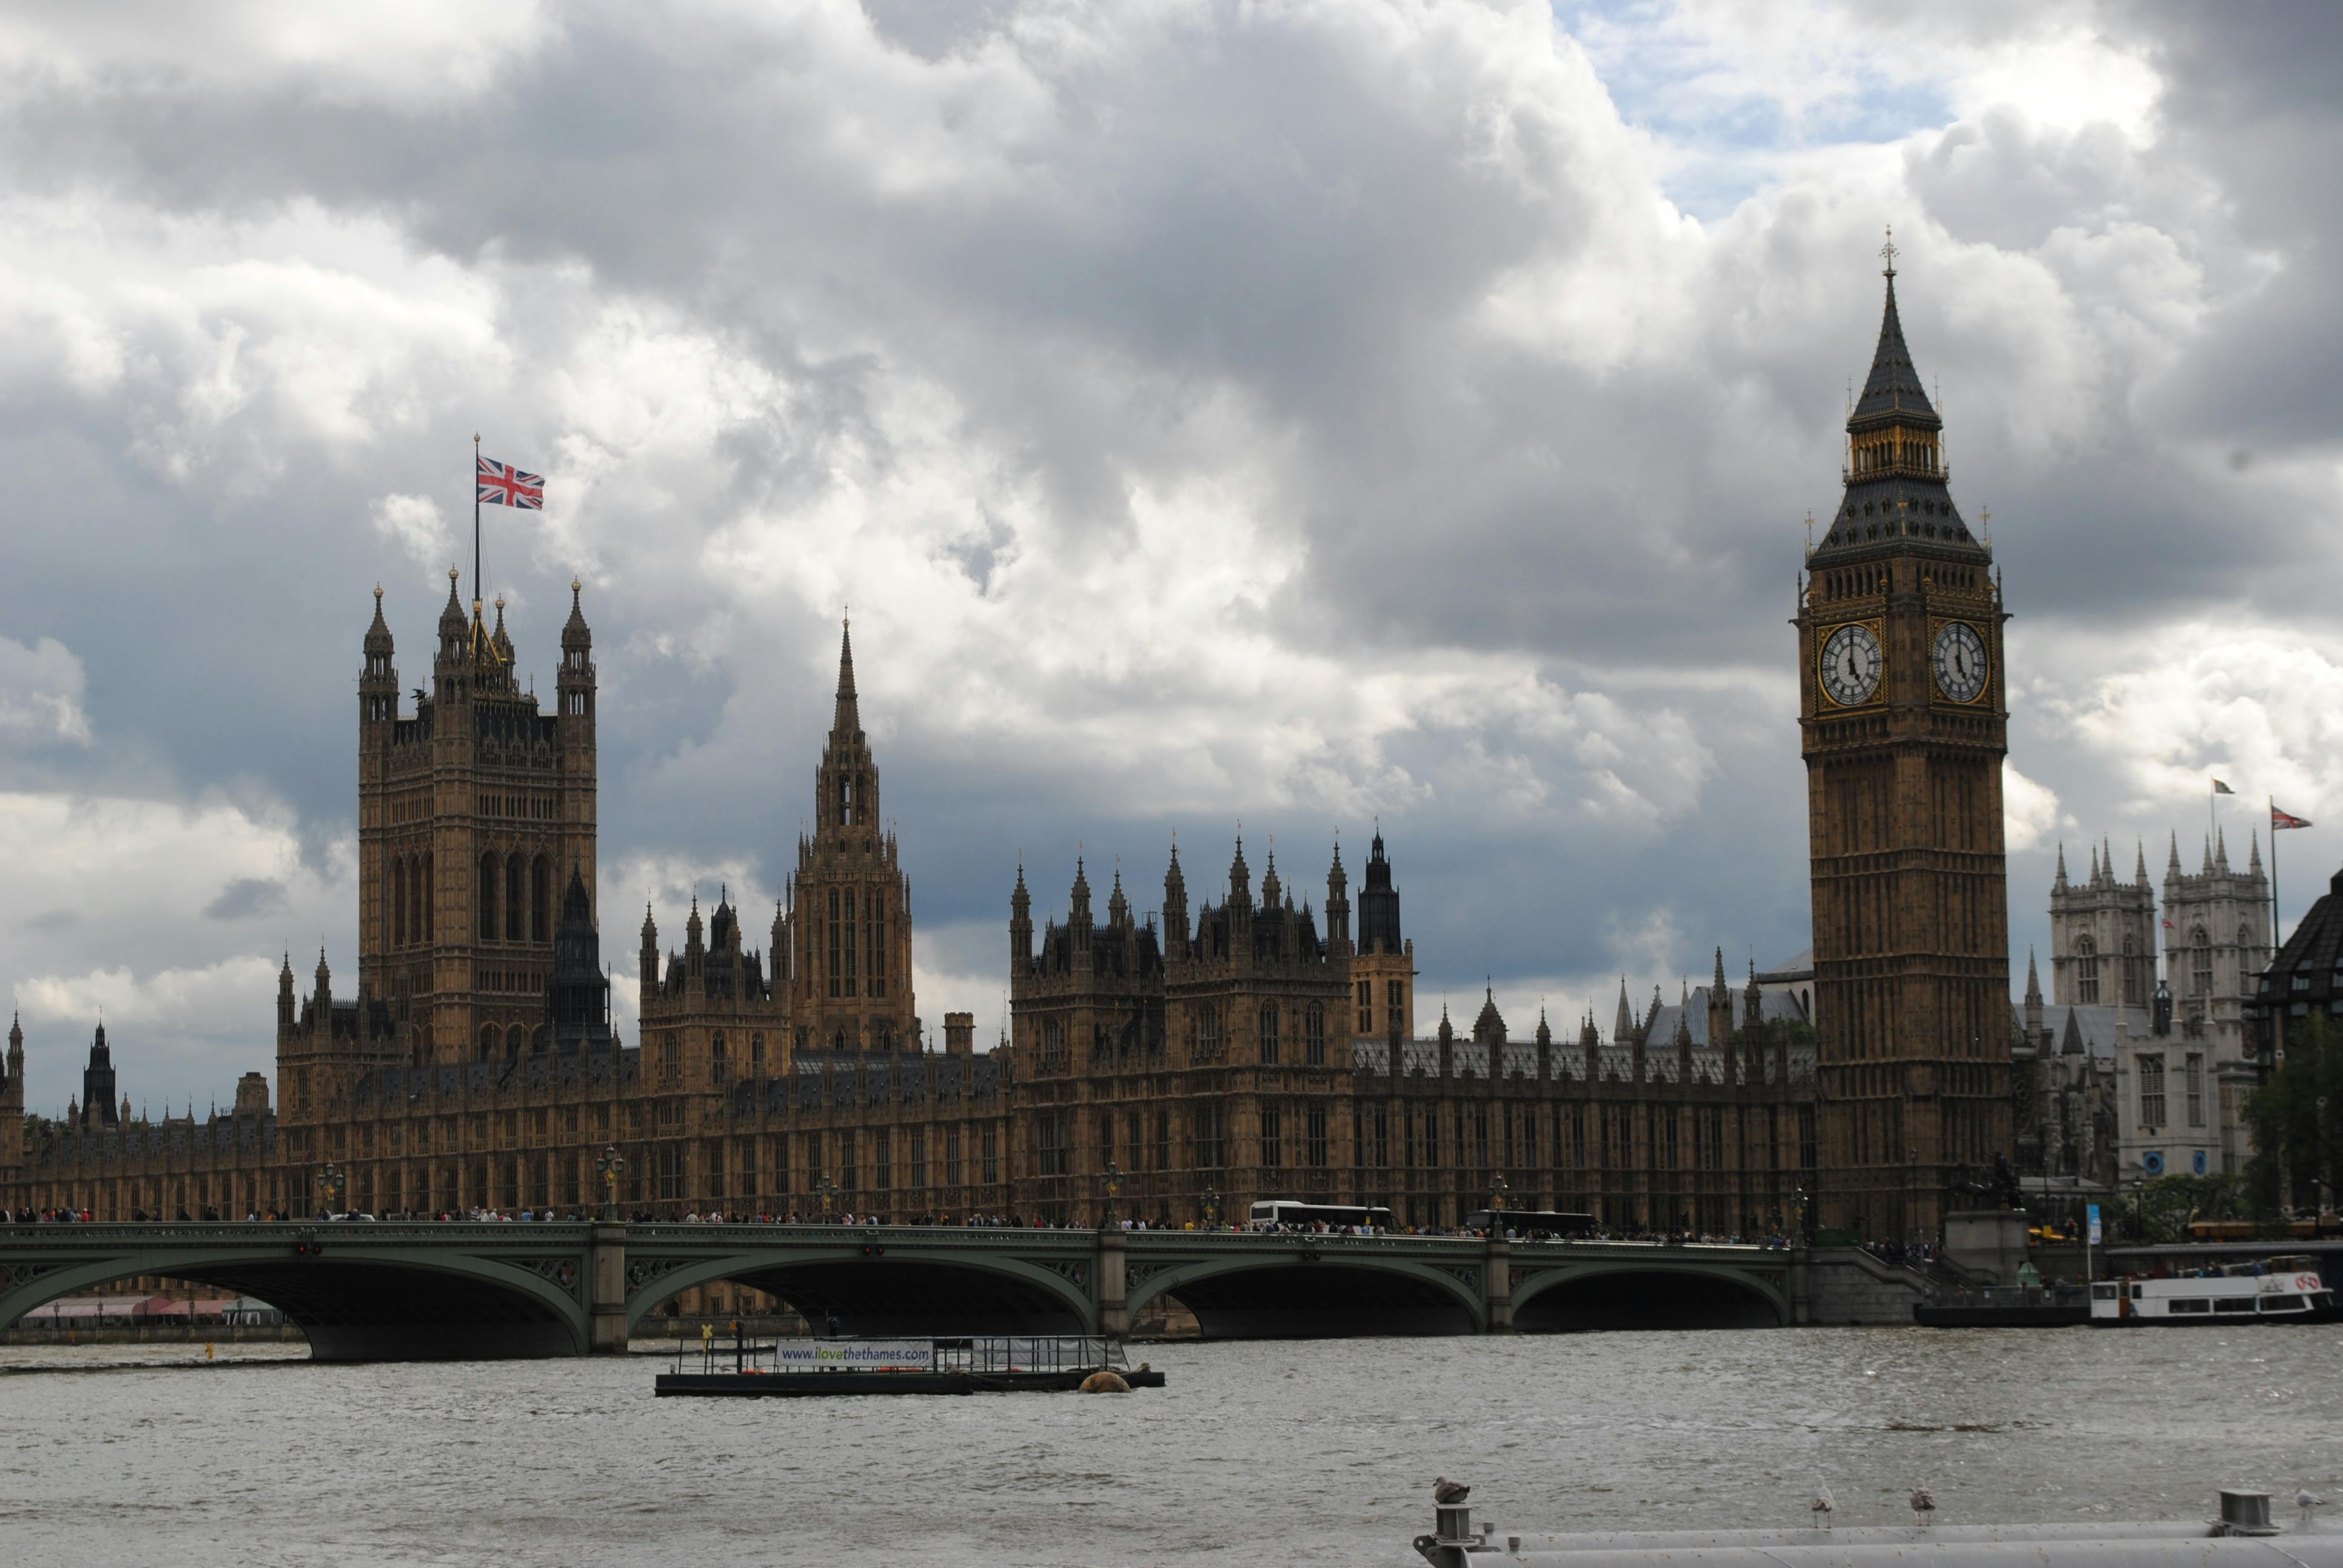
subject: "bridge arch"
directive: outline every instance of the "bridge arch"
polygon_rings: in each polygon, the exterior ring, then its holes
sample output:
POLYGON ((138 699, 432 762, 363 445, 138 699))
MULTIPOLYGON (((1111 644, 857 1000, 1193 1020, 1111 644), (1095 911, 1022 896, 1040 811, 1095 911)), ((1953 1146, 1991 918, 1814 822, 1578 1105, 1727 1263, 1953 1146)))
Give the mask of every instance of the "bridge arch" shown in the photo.
POLYGON ((268 1302, 306 1334, 315 1361, 505 1359, 585 1354, 588 1345, 583 1261, 560 1259, 521 1262, 437 1248, 339 1247, 330 1232, 315 1253, 298 1251, 293 1236, 231 1244, 136 1247, 92 1255, 85 1247, 54 1263, 12 1260, 0 1267, 0 1328, 48 1302, 125 1278, 156 1276, 213 1286, 268 1302))
MULTIPOLYGON (((848 1334, 1081 1333, 1096 1332, 1097 1312, 1087 1290, 1055 1269, 995 1252, 913 1250, 891 1242, 883 1249, 848 1244, 815 1249, 796 1246, 675 1260, 639 1258, 629 1260, 626 1310, 631 1332, 662 1304, 688 1289, 723 1281, 745 1285, 785 1300, 821 1332, 835 1319, 838 1332, 848 1334)), ((1087 1282, 1091 1265, 1083 1262, 1079 1271, 1087 1282)))
POLYGON ((1577 1264, 1542 1271, 1513 1283, 1512 1316, 1516 1332, 1531 1332, 1591 1330, 1779 1327, 1791 1322, 1790 1303, 1781 1289, 1763 1275, 1745 1270, 1693 1263, 1622 1260, 1577 1264))
POLYGON ((1441 1266, 1414 1260, 1346 1254, 1306 1260, 1294 1256, 1211 1258, 1168 1264, 1127 1285, 1126 1309, 1132 1313, 1161 1297, 1173 1297, 1194 1314, 1206 1338, 1326 1338, 1475 1333, 1485 1328, 1486 1312, 1479 1292, 1478 1264, 1469 1265, 1471 1280, 1441 1266))

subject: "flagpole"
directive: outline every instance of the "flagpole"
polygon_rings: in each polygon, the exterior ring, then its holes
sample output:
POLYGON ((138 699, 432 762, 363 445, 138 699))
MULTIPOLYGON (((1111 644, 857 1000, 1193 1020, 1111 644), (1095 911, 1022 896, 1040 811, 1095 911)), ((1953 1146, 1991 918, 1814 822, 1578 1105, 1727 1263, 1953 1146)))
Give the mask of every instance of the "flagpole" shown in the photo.
POLYGON ((2269 959, 2274 962, 2281 941, 2278 894, 2278 860, 2277 848, 2276 813, 2273 796, 2268 799, 2270 823, 2273 829, 2270 867, 2272 930, 2269 959))
POLYGON ((478 491, 478 464, 480 436, 476 432, 475 439, 476 454, 475 484, 475 605, 476 612, 482 600, 481 581, 481 528, 478 491))

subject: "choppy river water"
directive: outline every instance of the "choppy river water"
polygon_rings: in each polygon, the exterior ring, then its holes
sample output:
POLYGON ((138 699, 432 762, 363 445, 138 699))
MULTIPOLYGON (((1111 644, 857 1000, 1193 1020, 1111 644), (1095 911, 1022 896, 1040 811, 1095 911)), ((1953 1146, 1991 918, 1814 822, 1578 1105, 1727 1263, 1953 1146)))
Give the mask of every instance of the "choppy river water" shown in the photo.
POLYGON ((1901 1499, 1925 1479, 1950 1521, 2207 1517, 2222 1482, 2343 1494, 2343 1326, 2121 1332, 1857 1329, 1134 1347, 1169 1374, 1169 1388, 1115 1398, 1065 1394, 742 1402, 652 1399, 653 1360, 317 1367, 297 1347, 236 1347, 235 1361, 203 1366, 200 1346, 0 1349, 0 1535, 8 1563, 1144 1564, 1278 1558, 1321 1563, 1413 1563, 1435 1473, 1473 1482, 1476 1513, 1506 1530, 1803 1523, 1815 1477, 1831 1482, 1843 1523, 1905 1522, 1901 1499))

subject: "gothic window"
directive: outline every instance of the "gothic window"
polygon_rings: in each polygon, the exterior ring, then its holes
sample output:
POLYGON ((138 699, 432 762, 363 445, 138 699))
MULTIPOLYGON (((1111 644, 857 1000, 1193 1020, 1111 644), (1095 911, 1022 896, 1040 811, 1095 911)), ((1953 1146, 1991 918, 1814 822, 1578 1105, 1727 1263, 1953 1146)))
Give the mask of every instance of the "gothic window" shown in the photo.
POLYGON ((2088 935, 2077 938, 2075 945, 2077 1002, 2086 1005, 2097 1005, 2099 1000, 2099 965, 2096 943, 2088 935))
POLYGON ((850 888, 842 892, 843 930, 841 944, 844 964, 842 978, 844 995, 850 998, 857 995, 856 903, 855 891, 850 888))
POLYGON ((1486 1104, 1475 1105, 1473 1118, 1474 1142, 1474 1164, 1480 1168, 1486 1169, 1491 1165, 1491 1146, 1489 1111, 1486 1104))
POLYGON ((1171 1153, 1172 1142, 1171 1116, 1169 1111, 1158 1111, 1156 1117, 1154 1170, 1164 1171, 1171 1169, 1171 1153))
POLYGON ((1304 1012, 1304 1057, 1306 1066, 1323 1066, 1325 1061, 1325 1017, 1322 1006, 1313 1003, 1304 1012))
POLYGON ((711 1082, 720 1085, 729 1081, 729 1068, 726 1040, 723 1031, 718 1030, 713 1033, 711 1040, 711 1082))
POLYGON ((1259 1036, 1260 1061, 1265 1065, 1275 1065, 1279 1060, 1279 1010, 1274 1003, 1262 1005, 1259 1013, 1259 1036))
POLYGON ((870 984, 869 994, 875 998, 885 996, 886 963, 885 960, 886 920, 883 895, 875 893, 870 897, 869 911, 869 953, 868 974, 870 984))
POLYGON ((1197 1060, 1204 1061, 1219 1060, 1222 1047, 1222 1022, 1218 1008, 1209 1003, 1200 1009, 1197 1022, 1198 1026, 1197 1060))
POLYGON ((928 1184, 928 1172, 926 1131, 924 1127, 915 1126, 910 1130, 910 1185, 916 1190, 924 1190, 928 1184))
POLYGON ((828 994, 832 998, 840 997, 840 891, 834 888, 828 892, 828 918, 826 923, 829 956, 828 973, 828 994))
POLYGON ((2166 1064, 2162 1054, 2144 1054, 2138 1058, 2140 1104, 2140 1121, 2144 1127, 2155 1128, 2166 1125, 2166 1064))
POLYGON ((1116 1117, 1111 1108, 1100 1111, 1098 1118, 1101 1167, 1113 1162, 1115 1158, 1116 1117))
POLYGON ((680 1038, 677 1032, 670 1030, 662 1035, 659 1050, 659 1068, 662 1080, 671 1081, 680 1079, 680 1038))
POLYGON ((529 940, 542 942, 548 940, 549 879, 548 863, 542 855, 535 859, 530 867, 529 940))
POLYGON ((873 1131, 871 1140, 871 1157, 872 1186, 874 1191, 884 1191, 891 1190, 892 1161, 891 1128, 880 1127, 873 1131))
POLYGON ((997 1124, 988 1123, 981 1128, 980 1138, 980 1171, 981 1181, 987 1185, 997 1184, 1000 1179, 998 1129, 997 1124))
POLYGON ((1362 1035, 1373 1033, 1373 983, 1372 980, 1361 980, 1356 983, 1357 998, 1357 1030, 1362 1035))
POLYGON ((1373 1113, 1373 1164, 1380 1169, 1386 1169, 1391 1165, 1389 1135, 1388 1107, 1378 1102, 1373 1113))
POLYGON ((1043 1021, 1041 1049, 1042 1065, 1046 1068, 1062 1066, 1065 1060, 1066 1047, 1064 1027, 1061 1020, 1050 1019, 1043 1021))
POLYGON ((407 940, 407 905, 408 876, 407 864, 403 859, 393 861, 392 879, 394 913, 393 923, 393 946, 404 945, 407 940))
POLYGON ((516 1060, 527 1050, 528 1031, 525 1026, 514 1025, 507 1032, 505 1052, 508 1060, 516 1060))
POLYGON ((1398 980, 1386 980, 1386 1032, 1395 1036, 1403 1031, 1405 1014, 1405 981, 1398 980))
POLYGON ((1065 1113, 1059 1111, 1044 1111, 1036 1119, 1038 1174, 1046 1177, 1068 1174, 1068 1158, 1065 1113))
POLYGON ((483 1026, 480 1037, 478 1060, 483 1061, 491 1060, 497 1052, 500 1030, 494 1025, 483 1026))
POLYGON ((858 1166, 855 1131, 851 1130, 840 1131, 837 1136, 838 1151, 839 1187, 841 1191, 850 1193, 857 1190, 858 1166))
POLYGON ((1423 1114, 1423 1163, 1426 1168, 1436 1168, 1441 1164, 1439 1122, 1436 1106, 1427 1105, 1423 1114))
POLYGON ((2184 1083, 2188 1127, 2202 1129, 2205 1125, 2204 1088, 2204 1055, 2192 1051, 2184 1058, 2184 1083))
POLYGON ((1322 1102, 1313 1102, 1305 1111, 1305 1161, 1312 1168, 1324 1168, 1329 1162, 1328 1112, 1322 1102))
POLYGON ((2200 925, 2192 930, 2190 937, 2190 970, 2189 995, 2197 997, 2209 997, 2213 989, 2213 955, 2207 930, 2200 925))
POLYGON ((749 1049, 749 1071, 752 1078, 762 1079, 764 1075, 764 1043, 761 1032, 751 1035, 749 1049))
POLYGON ((2129 1006, 2144 1006, 2145 999, 2139 979, 2139 967, 2135 937, 2127 931, 2122 940, 2122 975, 2123 1000, 2129 1006))
POLYGON ((1278 1168, 1283 1165, 1283 1146, 1282 1131, 1282 1113, 1277 1107, 1263 1107, 1261 1112, 1262 1161, 1264 1167, 1278 1168))
POLYGON ((549 1041, 549 1030, 544 1026, 540 1025, 532 1030, 530 1038, 530 1049, 533 1054, 542 1054, 548 1048, 549 1041))
POLYGON ((495 940, 498 930, 495 905, 499 878, 498 858, 492 854, 484 854, 479 862, 478 898, 479 937, 485 940, 495 940))
POLYGON ((962 1182, 961 1151, 961 1130, 957 1122, 944 1127, 944 1182, 948 1188, 957 1189, 962 1182))
POLYGON ((515 854, 506 862, 505 933, 507 940, 517 942, 523 939, 527 910, 524 860, 515 854))

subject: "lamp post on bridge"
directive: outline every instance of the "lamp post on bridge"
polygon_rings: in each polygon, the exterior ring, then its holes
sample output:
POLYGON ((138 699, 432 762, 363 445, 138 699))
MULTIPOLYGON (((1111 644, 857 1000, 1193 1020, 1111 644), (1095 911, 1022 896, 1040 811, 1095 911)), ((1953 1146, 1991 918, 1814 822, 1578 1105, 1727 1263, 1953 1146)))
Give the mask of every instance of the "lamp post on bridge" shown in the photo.
POLYGON ((831 1178, 825 1174, 817 1181, 816 1190, 820 1200, 823 1223, 827 1224, 830 1222, 834 1199, 837 1188, 831 1178))
POLYGON ((328 1162, 315 1177, 315 1186, 318 1195, 322 1212, 328 1216, 342 1211, 341 1201, 346 1184, 344 1174, 337 1164, 328 1162))
POLYGON ((1219 1221, 1222 1200, 1216 1187, 1209 1187, 1202 1201, 1203 1213, 1207 1230, 1216 1229, 1219 1221))
POLYGON ((1501 1171, 1493 1176, 1491 1182, 1490 1203, 1492 1214, 1492 1232, 1502 1234, 1503 1228, 1503 1218, 1511 1184, 1501 1171))
POLYGON ((1117 1200, 1121 1189, 1121 1173, 1117 1163, 1110 1159, 1104 1169, 1106 1202, 1101 1229, 1111 1230, 1116 1228, 1118 1220, 1117 1200))
POLYGON ((618 1220, 617 1193, 618 1180, 626 1172, 627 1161, 615 1145, 607 1146, 598 1159, 596 1169, 605 1192, 602 1218, 607 1221, 618 1220))

